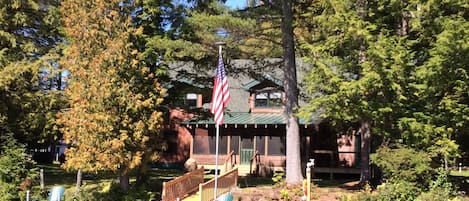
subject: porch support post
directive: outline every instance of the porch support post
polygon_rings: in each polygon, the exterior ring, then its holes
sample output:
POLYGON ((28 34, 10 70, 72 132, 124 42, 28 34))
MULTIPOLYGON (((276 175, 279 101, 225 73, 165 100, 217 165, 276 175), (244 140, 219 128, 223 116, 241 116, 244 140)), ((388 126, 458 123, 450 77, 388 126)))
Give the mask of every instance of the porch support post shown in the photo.
POLYGON ((190 130, 191 137, 190 142, 190 151, 189 158, 193 158, 194 144, 195 137, 196 133, 195 130, 196 132, 196 128, 193 128, 191 125, 190 130))
POLYGON ((232 135, 230 134, 231 132, 227 134, 225 134, 227 137, 227 153, 230 154, 232 150, 231 145, 232 135))

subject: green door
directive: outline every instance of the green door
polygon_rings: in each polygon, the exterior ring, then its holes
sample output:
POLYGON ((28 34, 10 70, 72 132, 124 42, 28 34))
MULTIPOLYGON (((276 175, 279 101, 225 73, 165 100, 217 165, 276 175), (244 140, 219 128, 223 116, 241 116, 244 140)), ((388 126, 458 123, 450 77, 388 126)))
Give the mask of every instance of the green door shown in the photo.
POLYGON ((249 165, 251 161, 251 159, 254 153, 254 145, 253 138, 251 137, 241 137, 241 141, 240 160, 240 164, 245 165, 249 165))
POLYGON ((254 153, 254 150, 252 149, 241 149, 240 156, 240 164, 245 165, 249 165, 252 157, 254 153))

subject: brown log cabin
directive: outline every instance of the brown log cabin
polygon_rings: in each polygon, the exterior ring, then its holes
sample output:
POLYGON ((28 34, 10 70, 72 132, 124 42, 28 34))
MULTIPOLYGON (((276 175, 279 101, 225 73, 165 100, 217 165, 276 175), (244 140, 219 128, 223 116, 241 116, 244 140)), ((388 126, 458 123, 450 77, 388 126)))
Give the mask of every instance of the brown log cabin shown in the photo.
MULTIPOLYGON (((239 74, 232 77, 227 69, 228 82, 231 96, 231 100, 224 113, 224 123, 220 126, 219 159, 220 169, 227 162, 238 165, 240 171, 248 174, 269 175, 276 171, 284 171, 286 156, 284 104, 284 94, 282 84, 281 75, 264 73, 256 78, 239 74)), ((168 149, 164 152, 157 163, 160 167, 164 166, 169 167, 177 163, 181 167, 184 162, 190 158, 194 159, 199 166, 203 166, 208 169, 214 169, 215 161, 216 131, 212 116, 207 112, 210 105, 211 95, 211 87, 195 86, 194 81, 188 81, 184 79, 177 79, 168 90, 168 94, 178 94, 181 107, 173 107, 168 112, 169 123, 165 128, 165 134, 168 145, 168 149)), ((358 164, 360 153, 360 141, 358 134, 350 130, 339 134, 326 122, 318 118, 308 120, 300 119, 300 145, 302 163, 305 164, 311 158, 315 159, 314 171, 318 173, 329 173, 332 179, 333 173, 359 174, 358 164)), ((240 61, 231 61, 239 65, 246 62, 240 61)))

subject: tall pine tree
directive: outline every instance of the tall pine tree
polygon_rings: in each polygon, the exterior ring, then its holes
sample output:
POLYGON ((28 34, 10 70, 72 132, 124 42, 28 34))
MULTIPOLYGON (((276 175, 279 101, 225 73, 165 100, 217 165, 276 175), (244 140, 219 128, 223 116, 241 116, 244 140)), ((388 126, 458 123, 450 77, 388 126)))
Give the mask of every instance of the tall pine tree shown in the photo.
MULTIPOLYGON (((383 138, 388 144, 402 144, 431 152, 442 157, 456 156, 455 136, 466 136, 467 118, 463 111, 467 111, 467 67, 464 57, 458 56, 467 54, 466 26, 467 4, 457 0, 444 2, 398 1, 358 1, 320 1, 311 3, 304 7, 312 12, 304 13, 302 26, 309 27, 302 37, 302 50, 308 53, 307 59, 316 64, 307 78, 307 94, 310 98, 307 106, 302 108, 302 116, 307 116, 316 111, 323 111, 322 116, 335 123, 348 124, 360 124, 363 132, 363 122, 369 122, 366 130, 370 130, 374 137, 383 138)), ((361 164, 362 168, 368 165, 369 161, 363 160, 361 164)), ((362 174, 362 183, 367 181, 367 174, 362 174)))
MULTIPOLYGON (((47 78, 40 74, 53 62, 50 56, 59 43, 61 43, 60 22, 60 16, 58 10, 59 2, 54 0, 38 1, 31 0, 25 1, 6 1, 0 1, 2 8, 0 12, 0 129, 0 136, 9 133, 21 143, 34 144, 39 141, 44 141, 45 139, 52 138, 55 133, 54 115, 60 107, 60 99, 57 93, 50 91, 45 92, 41 87, 42 80, 47 78)), ((49 74, 54 74, 50 70, 49 74)))

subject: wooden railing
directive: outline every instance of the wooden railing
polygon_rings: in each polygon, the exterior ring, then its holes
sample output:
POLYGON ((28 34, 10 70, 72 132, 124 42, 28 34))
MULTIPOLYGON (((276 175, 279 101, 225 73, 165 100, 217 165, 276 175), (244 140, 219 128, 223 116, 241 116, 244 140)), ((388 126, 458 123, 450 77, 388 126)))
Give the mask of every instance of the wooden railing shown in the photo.
POLYGON ((190 193, 196 191, 199 185, 199 184, 203 183, 204 179, 204 170, 203 165, 202 167, 186 174, 176 178, 168 182, 163 182, 162 197, 162 201, 173 201, 184 198, 186 196, 190 193))
POLYGON ((260 162, 260 155, 258 151, 259 150, 256 150, 253 155, 251 159, 250 170, 250 174, 253 174, 258 175, 258 173, 260 162))
MULTIPOLYGON (((217 177, 217 197, 225 193, 230 192, 231 188, 233 188, 237 186, 238 173, 238 169, 236 166, 235 168, 217 177)), ((215 179, 211 180, 199 185, 199 187, 200 201, 210 201, 214 199, 215 179)))
POLYGON ((226 172, 227 172, 233 168, 236 163, 236 156, 234 150, 230 152, 227 156, 225 160, 224 165, 223 173, 226 172))

